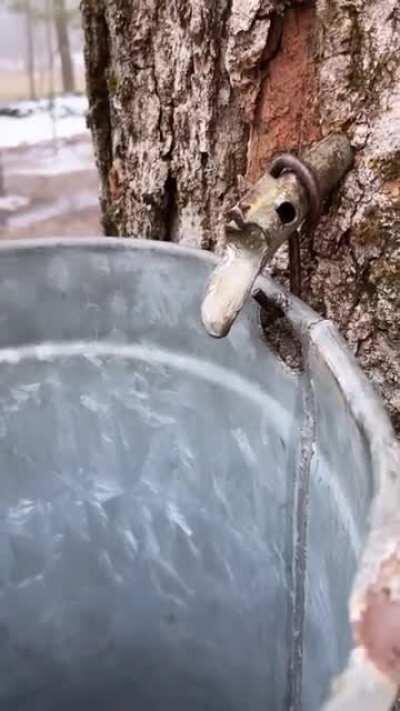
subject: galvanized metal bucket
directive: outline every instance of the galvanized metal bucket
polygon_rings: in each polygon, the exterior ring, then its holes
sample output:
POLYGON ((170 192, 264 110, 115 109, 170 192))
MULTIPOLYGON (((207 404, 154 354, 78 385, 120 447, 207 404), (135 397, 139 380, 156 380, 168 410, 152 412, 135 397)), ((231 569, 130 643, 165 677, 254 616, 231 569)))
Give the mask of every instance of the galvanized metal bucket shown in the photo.
POLYGON ((393 641, 400 525, 399 448, 381 404, 332 326, 268 280, 259 278, 256 289, 283 310, 303 344, 304 372, 291 372, 266 345, 255 302, 248 304, 226 340, 209 339, 200 322, 200 307, 206 281, 217 260, 210 255, 163 244, 112 239, 6 244, 0 248, 0 486, 0 708, 10 711, 133 711, 245 711, 307 710, 328 709, 388 709, 396 692, 398 662, 393 641), (331 681, 342 671, 342 676, 331 693, 331 681), (354 589, 349 619, 348 599, 354 589))

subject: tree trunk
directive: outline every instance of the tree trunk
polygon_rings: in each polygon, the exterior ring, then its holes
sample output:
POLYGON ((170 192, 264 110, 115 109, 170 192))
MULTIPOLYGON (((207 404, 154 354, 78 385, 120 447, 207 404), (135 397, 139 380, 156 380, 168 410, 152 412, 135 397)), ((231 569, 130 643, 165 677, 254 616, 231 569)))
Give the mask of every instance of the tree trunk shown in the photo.
POLYGON ((46 17, 48 20, 46 23, 46 38, 48 62, 48 96, 51 104, 53 103, 55 94, 54 67, 54 58, 53 35, 53 22, 51 21, 52 15, 52 9, 51 0, 46 0, 45 9, 46 17))
MULTIPOLYGON (((224 212, 236 201, 238 175, 253 181, 262 173, 272 155, 281 150, 297 150, 334 131, 346 131, 356 151, 355 165, 333 197, 314 235, 301 248, 306 277, 302 296, 318 311, 334 320, 383 394, 399 431, 400 427, 400 340, 397 321, 400 304, 400 57, 400 0, 318 0, 314 3, 291 0, 82 0, 91 124, 102 185, 101 198, 105 233, 177 241, 213 250, 222 244, 224 212)), ((273 267, 278 278, 286 279, 284 249, 273 267)))
MULTIPOLYGON (((3 163, 3 156, 0 150, 0 198, 4 197, 6 193, 5 186, 4 170, 3 163)), ((0 230, 6 226, 7 218, 7 212, 0 207, 0 230)))
POLYGON ((36 93, 35 70, 35 60, 34 37, 34 31, 33 24, 34 24, 31 0, 27 0, 25 10, 26 32, 27 51, 26 60, 26 68, 29 84, 29 96, 30 100, 34 100, 37 98, 36 93))
POLYGON ((62 85, 65 93, 71 93, 75 92, 75 83, 74 70, 68 30, 68 15, 65 0, 54 0, 54 18, 56 31, 58 42, 58 47, 61 63, 62 85))

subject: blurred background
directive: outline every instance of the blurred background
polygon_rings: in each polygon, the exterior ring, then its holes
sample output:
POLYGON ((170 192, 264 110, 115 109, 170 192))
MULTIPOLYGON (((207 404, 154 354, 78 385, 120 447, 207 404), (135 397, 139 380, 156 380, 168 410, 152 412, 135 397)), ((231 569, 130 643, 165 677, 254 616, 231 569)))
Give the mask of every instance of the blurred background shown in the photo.
POLYGON ((98 181, 94 163, 90 135, 86 125, 87 102, 85 92, 83 41, 80 25, 79 0, 0 0, 0 235, 1 239, 35 237, 100 235, 100 218, 98 204, 98 181))

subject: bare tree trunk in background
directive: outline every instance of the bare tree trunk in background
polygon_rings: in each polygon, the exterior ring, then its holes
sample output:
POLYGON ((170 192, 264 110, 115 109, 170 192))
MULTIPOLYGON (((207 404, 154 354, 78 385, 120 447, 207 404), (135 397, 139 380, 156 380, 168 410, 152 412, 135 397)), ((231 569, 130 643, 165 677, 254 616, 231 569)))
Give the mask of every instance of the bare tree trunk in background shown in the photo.
POLYGON ((35 70, 35 59, 34 36, 34 21, 31 0, 26 0, 25 14, 26 28, 27 53, 26 60, 26 68, 29 84, 29 96, 31 100, 35 100, 37 98, 36 93, 35 70))
MULTIPOLYGON (((50 102, 54 101, 55 92, 54 61, 53 32, 52 22, 49 20, 46 24, 46 37, 48 61, 48 73, 49 77, 48 90, 48 94, 50 102)), ((45 9, 47 19, 52 17, 52 0, 46 0, 45 9)))
MULTIPOLYGON (((395 424, 400 431, 400 340, 398 324, 400 293, 400 0, 214 0, 82 0, 91 124, 102 185, 103 224, 106 233, 177 241, 213 250, 223 242, 223 211, 237 198, 237 175, 242 174, 252 181, 262 173, 271 156, 282 149, 297 150, 333 131, 346 131, 356 151, 355 166, 332 199, 314 237, 302 246, 306 275, 304 298, 318 311, 336 321, 364 367, 384 394, 395 424)), ((278 278, 286 279, 283 256, 274 264, 278 278)))
MULTIPOLYGON (((4 197, 6 193, 5 186, 4 170, 3 163, 3 156, 0 150, 0 198, 4 197)), ((0 207, 0 231, 6 225, 7 221, 7 212, 0 207)))
MULTIPOLYGON (((55 112, 55 73, 54 69, 55 61, 55 53, 53 43, 53 24, 50 19, 46 24, 46 36, 48 60, 48 75, 49 79, 48 86, 48 93, 51 121, 52 119, 52 145, 54 153, 57 153, 58 149, 57 138, 57 124, 55 112)), ((52 0, 46 0, 45 10, 47 18, 51 18, 52 16, 52 0)))
POLYGON ((61 63, 62 82, 64 92, 69 93, 75 92, 75 80, 68 28, 68 15, 65 0, 53 0, 54 6, 54 19, 58 43, 58 47, 61 63))
POLYGON ((0 153, 0 197, 3 197, 5 194, 5 182, 4 177, 3 158, 1 152, 0 153))

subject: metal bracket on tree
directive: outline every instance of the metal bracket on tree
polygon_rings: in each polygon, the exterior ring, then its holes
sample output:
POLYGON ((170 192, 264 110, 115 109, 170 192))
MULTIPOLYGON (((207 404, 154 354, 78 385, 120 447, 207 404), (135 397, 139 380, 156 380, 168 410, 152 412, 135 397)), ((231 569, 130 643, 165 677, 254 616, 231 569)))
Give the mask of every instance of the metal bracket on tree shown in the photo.
POLYGON ((226 251, 222 262, 212 275, 202 307, 203 324, 210 335, 220 337, 227 335, 234 321, 252 290, 255 280, 265 265, 285 240, 289 240, 289 248, 291 268, 291 288, 298 296, 300 291, 300 259, 297 233, 301 228, 309 230, 314 228, 319 219, 322 201, 341 179, 352 164, 352 150, 347 137, 336 133, 313 145, 301 158, 285 153, 275 159, 268 170, 246 193, 239 202, 228 214, 228 222, 226 228, 226 251))

